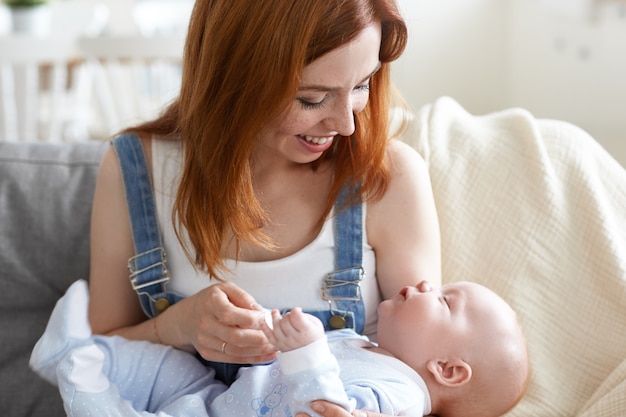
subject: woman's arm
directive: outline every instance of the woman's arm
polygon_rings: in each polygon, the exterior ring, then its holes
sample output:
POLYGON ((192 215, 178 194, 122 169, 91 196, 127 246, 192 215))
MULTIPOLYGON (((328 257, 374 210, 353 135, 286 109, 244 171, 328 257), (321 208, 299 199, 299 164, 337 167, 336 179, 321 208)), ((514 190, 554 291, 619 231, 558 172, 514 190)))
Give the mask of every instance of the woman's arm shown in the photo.
POLYGON ((130 339, 145 340, 162 343, 188 350, 197 350, 205 359, 237 363, 251 363, 270 360, 274 357, 274 350, 258 326, 262 314, 252 297, 232 283, 216 284, 172 306, 155 319, 147 320, 129 281, 128 260, 134 253, 128 213, 119 164, 114 149, 110 148, 104 155, 99 172, 94 196, 91 227, 91 256, 89 321, 95 334, 118 334, 130 339))
POLYGON ((416 285, 422 280, 427 280, 435 285, 441 285, 441 264, 440 233, 438 219, 428 171, 424 160, 413 148, 402 142, 394 140, 389 145, 388 154, 390 163, 391 179, 388 189, 380 201, 368 205, 367 216, 367 228, 368 238, 376 253, 377 277, 384 299, 391 298, 403 285, 416 285))
MULTIPOLYGON (((137 300, 137 296, 130 284, 127 262, 134 252, 128 212, 119 165, 114 149, 110 147, 102 159, 97 179, 92 209, 90 247, 91 252, 89 285, 90 291, 89 320, 94 333, 99 334, 110 333, 127 326, 139 324, 146 319, 137 300)), ((138 339, 156 341, 152 329, 148 326, 140 326, 132 339, 138 339)))

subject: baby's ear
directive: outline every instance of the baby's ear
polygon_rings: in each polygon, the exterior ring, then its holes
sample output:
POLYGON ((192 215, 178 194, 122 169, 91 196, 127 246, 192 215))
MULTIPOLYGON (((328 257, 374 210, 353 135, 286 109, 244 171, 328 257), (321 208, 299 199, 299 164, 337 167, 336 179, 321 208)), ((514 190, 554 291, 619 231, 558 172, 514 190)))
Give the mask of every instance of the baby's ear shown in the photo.
POLYGON ((455 358, 448 360, 430 360, 427 364, 428 371, 432 374, 436 381, 442 385, 449 387, 458 387, 470 381, 472 376, 472 367, 466 362, 459 358, 455 358))

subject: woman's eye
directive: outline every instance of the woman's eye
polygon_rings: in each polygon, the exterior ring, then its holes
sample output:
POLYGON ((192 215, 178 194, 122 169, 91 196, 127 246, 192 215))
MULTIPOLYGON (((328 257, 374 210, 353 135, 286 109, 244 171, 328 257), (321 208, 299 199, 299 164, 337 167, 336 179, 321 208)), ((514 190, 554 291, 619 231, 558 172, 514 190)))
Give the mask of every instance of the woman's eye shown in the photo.
POLYGON ((324 106, 325 100, 322 100, 318 102, 314 102, 310 101, 300 98, 298 98, 298 100, 304 109, 318 109, 324 106))
POLYGON ((356 87, 355 86, 355 91, 360 92, 369 92, 370 88, 370 85, 369 80, 364 84, 360 85, 356 87))

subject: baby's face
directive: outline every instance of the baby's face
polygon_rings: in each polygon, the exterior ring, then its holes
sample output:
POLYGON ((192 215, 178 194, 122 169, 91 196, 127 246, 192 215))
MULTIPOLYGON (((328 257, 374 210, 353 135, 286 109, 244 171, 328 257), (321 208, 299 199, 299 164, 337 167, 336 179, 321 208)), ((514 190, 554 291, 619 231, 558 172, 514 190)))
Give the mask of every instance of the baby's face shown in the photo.
POLYGON ((421 369, 428 360, 437 359, 453 352, 458 354, 459 349, 469 346, 487 346, 495 337, 504 336, 517 332, 517 320, 515 314, 508 304, 496 294, 482 285, 469 282, 459 282, 446 285, 441 288, 435 288, 425 280, 414 287, 405 287, 394 297, 381 303, 379 307, 378 338, 379 345, 415 369, 421 369))

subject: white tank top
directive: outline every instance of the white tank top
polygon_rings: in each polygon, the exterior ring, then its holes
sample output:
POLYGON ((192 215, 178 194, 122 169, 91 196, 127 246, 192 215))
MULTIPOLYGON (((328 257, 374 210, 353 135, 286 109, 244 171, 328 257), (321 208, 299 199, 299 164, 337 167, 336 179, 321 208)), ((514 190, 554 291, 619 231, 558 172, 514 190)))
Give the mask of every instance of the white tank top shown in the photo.
MULTIPOLYGON (((326 274, 334 270, 334 234, 332 217, 328 217, 317 237, 303 249, 289 256, 276 260, 261 262, 249 262, 226 260, 226 266, 233 272, 223 278, 235 283, 254 297, 257 302, 264 307, 281 309, 299 306, 306 310, 329 309, 328 301, 321 299, 321 289, 322 281, 326 274)), ((175 234, 171 219, 173 205, 180 178, 182 166, 182 150, 180 141, 170 141, 155 138, 152 143, 153 176, 157 213, 167 257, 167 263, 171 278, 168 289, 183 296, 189 296, 210 285, 217 283, 216 279, 210 280, 208 275, 196 270, 186 257, 184 251, 175 234)), ((363 266, 365 270, 365 276, 360 286, 366 313, 365 335, 375 340, 376 336, 377 308, 381 298, 376 279, 375 254, 372 248, 367 242, 367 235, 364 227, 363 266)))

